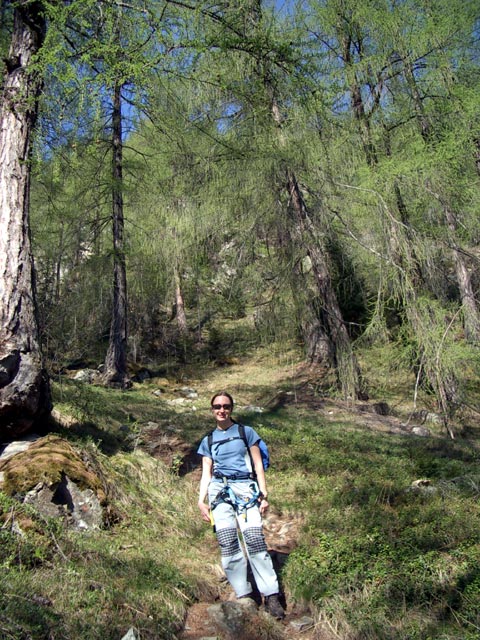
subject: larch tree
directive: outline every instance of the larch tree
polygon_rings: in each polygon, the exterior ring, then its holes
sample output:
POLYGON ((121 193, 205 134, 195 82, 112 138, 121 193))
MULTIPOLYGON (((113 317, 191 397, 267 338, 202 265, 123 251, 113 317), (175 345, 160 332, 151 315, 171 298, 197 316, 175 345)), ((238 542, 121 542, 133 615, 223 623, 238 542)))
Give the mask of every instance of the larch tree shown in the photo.
POLYGON ((35 65, 35 59, 44 44, 46 32, 46 19, 42 2, 21 1, 13 4, 13 26, 10 49, 6 60, 0 114, 0 348, 0 434, 3 438, 28 430, 50 410, 51 404, 49 384, 43 362, 38 331, 33 259, 31 249, 29 219, 30 165, 33 131, 37 120, 39 96, 42 88, 42 77, 35 65))
POLYGON ((301 58, 284 36, 279 36, 259 0, 247 2, 231 2, 222 14, 222 19, 211 23, 205 37, 213 57, 220 54, 225 59, 223 69, 219 69, 219 81, 216 91, 223 94, 224 112, 235 114, 227 128, 232 130, 231 143, 257 163, 264 162, 260 170, 263 180, 258 189, 272 189, 278 204, 271 219, 268 233, 272 239, 279 232, 277 255, 284 254, 284 265, 278 271, 284 271, 288 262, 293 263, 292 287, 294 296, 303 307, 298 312, 307 354, 310 361, 335 371, 344 398, 356 399, 360 392, 359 373, 347 327, 336 294, 331 272, 331 264, 318 216, 313 216, 302 188, 297 168, 301 164, 295 156, 302 155, 300 150, 289 147, 286 123, 295 106, 288 80, 290 75, 301 74, 297 67, 301 58), (304 258, 310 262, 311 269, 308 274, 301 269, 304 258), (297 296, 296 292, 303 289, 310 291, 306 296, 297 296), (249 150, 242 140, 249 140, 249 150))
MULTIPOLYGON (((375 247, 378 256, 384 256, 381 271, 390 275, 379 282, 382 299, 394 300, 400 315, 410 327, 413 342, 416 346, 419 371, 435 394, 446 426, 459 398, 452 334, 457 313, 450 311, 445 288, 436 274, 448 267, 431 239, 436 236, 453 248, 453 262, 465 320, 465 330, 468 340, 475 332, 475 298, 464 263, 469 250, 461 243, 456 226, 457 220, 444 187, 432 194, 432 179, 442 166, 444 183, 449 184, 457 163, 463 161, 451 144, 448 153, 448 162, 444 161, 450 125, 444 114, 460 109, 445 106, 451 104, 442 78, 450 63, 464 57, 461 49, 469 46, 467 9, 461 3, 454 8, 413 7, 407 3, 341 2, 337 0, 326 0, 312 10, 317 23, 309 28, 322 54, 330 57, 338 86, 343 93, 342 112, 344 124, 349 126, 345 106, 349 106, 352 130, 365 158, 351 173, 351 184, 340 187, 354 189, 369 195, 371 205, 369 236, 376 229, 375 247), (434 229, 427 221, 440 203, 443 213, 434 229), (376 211, 382 215, 376 221, 372 214, 376 211)), ((350 233, 355 226, 354 218, 350 216, 350 233)), ((347 148, 354 155, 354 149, 350 144, 347 148)), ((473 166, 473 153, 468 163, 473 166)))
POLYGON ((113 254, 113 294, 109 344, 105 359, 103 378, 107 385, 119 385, 126 388, 131 385, 127 371, 127 358, 128 334, 127 317, 128 311, 126 261, 124 235, 123 174, 122 106, 121 93, 122 88, 120 81, 116 80, 113 89, 112 128, 112 232, 113 254))
POLYGON ((127 5, 115 0, 105 0, 99 3, 95 2, 84 3, 85 28, 75 25, 65 38, 71 48, 79 70, 79 82, 84 91, 86 84, 93 88, 98 101, 99 108, 104 115, 104 128, 96 134, 108 150, 111 161, 110 177, 112 246, 111 257, 113 276, 111 316, 108 345, 105 357, 102 377, 105 384, 111 386, 129 387, 130 383, 127 367, 128 333, 127 258, 125 234, 125 186, 123 149, 126 135, 124 128, 127 113, 137 115, 142 108, 142 102, 150 89, 149 72, 159 63, 167 48, 165 40, 169 31, 167 23, 171 16, 167 3, 153 3, 133 2, 127 5))
MULTIPOLYGON (((288 196, 287 213, 291 238, 297 237, 297 243, 303 247, 309 259, 316 287, 316 295, 312 303, 312 315, 315 323, 308 326, 306 336, 307 351, 311 362, 334 369, 337 375, 339 386, 345 399, 356 400, 362 394, 359 369, 353 350, 350 336, 337 297, 331 272, 331 259, 324 239, 325 235, 318 226, 318 220, 314 220, 303 191, 293 163, 286 158, 281 163, 284 174, 284 183, 288 196)), ((281 151, 280 155, 285 158, 285 139, 283 131, 284 123, 288 116, 288 99, 284 101, 283 109, 280 104, 277 85, 275 79, 276 74, 270 62, 263 61, 257 66, 263 83, 269 111, 276 130, 277 142, 281 151)), ((260 2, 256 12, 260 14, 260 2)), ((322 205, 319 200, 318 205, 321 210, 322 205)))

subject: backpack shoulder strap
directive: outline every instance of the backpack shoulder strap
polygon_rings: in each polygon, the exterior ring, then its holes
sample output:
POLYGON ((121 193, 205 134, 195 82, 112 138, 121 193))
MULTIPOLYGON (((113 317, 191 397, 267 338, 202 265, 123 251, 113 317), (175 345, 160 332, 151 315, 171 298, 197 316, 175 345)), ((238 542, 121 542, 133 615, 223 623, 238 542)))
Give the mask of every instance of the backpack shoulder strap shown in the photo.
MULTIPOLYGON (((247 440, 245 434, 245 430, 244 426, 237 423, 239 427, 239 436, 232 436, 222 440, 216 442, 217 445, 220 445, 235 439, 241 438, 244 442, 248 449, 247 440)), ((209 452, 212 454, 213 436, 215 430, 208 434, 207 439, 207 444, 209 452)))
POLYGON ((243 424, 239 423, 237 423, 238 425, 239 435, 240 437, 244 442, 248 450, 248 447, 249 449, 248 442, 245 431, 245 427, 243 424))
MULTIPOLYGON (((252 470, 253 468, 253 459, 252 459, 245 431, 245 426, 240 423, 236 423, 238 426, 239 436, 243 441, 245 445, 251 460, 252 464, 252 470)), ((214 430, 208 434, 207 441, 208 449, 213 458, 212 448, 213 440, 213 436, 214 430)), ((217 443, 219 445, 239 437, 235 437, 228 438, 217 443)))
POLYGON ((243 440, 247 450, 250 459, 252 471, 252 473, 256 478, 254 462, 253 459, 248 442, 245 431, 245 427, 242 423, 238 423, 239 435, 242 439, 243 440))

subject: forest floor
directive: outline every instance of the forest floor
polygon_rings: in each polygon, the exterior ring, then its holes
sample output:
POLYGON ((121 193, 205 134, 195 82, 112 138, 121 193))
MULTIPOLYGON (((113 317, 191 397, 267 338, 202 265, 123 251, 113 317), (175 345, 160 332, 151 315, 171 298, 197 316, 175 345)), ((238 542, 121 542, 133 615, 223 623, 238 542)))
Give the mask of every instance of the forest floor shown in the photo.
MULTIPOLYGON (((295 351, 274 354, 271 347, 226 362, 210 361, 202 366, 167 364, 153 370, 146 380, 135 382, 129 393, 62 378, 54 385, 56 414, 62 417, 55 430, 94 463, 105 479, 112 478, 113 525, 87 536, 44 527, 40 520, 24 540, 13 534, 1 548, 9 591, 0 595, 0 618, 10 637, 52 638, 121 637, 131 628, 144 639, 210 640, 224 638, 208 609, 234 599, 222 571, 217 541, 208 524, 202 521, 196 504, 201 470, 196 451, 201 438, 213 428, 209 399, 220 389, 231 391, 236 401, 234 417, 256 428, 271 448, 272 466, 266 475, 272 502, 264 523, 266 539, 286 597, 286 619, 277 623, 261 610, 244 621, 256 632, 243 634, 250 640, 333 640, 340 637, 368 637, 374 640, 413 638, 478 639, 469 626, 478 625, 477 593, 480 517, 478 505, 478 417, 463 411, 455 426, 459 438, 452 442, 446 435, 430 395, 412 398, 412 380, 386 358, 378 358, 367 371, 371 399, 349 403, 338 397, 326 373, 306 366, 295 351), (403 611, 398 608, 398 593, 411 593, 403 611), (30 561, 34 571, 24 571, 30 561)), ((5 495, 0 510, 6 523, 20 507, 5 495)))
MULTIPOLYGON (((250 388, 246 390, 247 399, 255 403, 264 404, 270 412, 288 405, 294 405, 308 411, 317 412, 327 422, 354 421, 368 432, 384 432, 408 435, 414 425, 391 414, 387 404, 364 401, 353 404, 320 395, 314 381, 318 379, 318 372, 303 366, 296 367, 293 371, 291 366, 277 370, 278 382, 284 382, 287 377, 294 383, 289 390, 285 390, 285 385, 281 384, 274 395, 259 397, 252 396, 250 388)), ((269 551, 280 576, 282 567, 291 551, 297 546, 303 522, 301 513, 282 513, 273 507, 264 519, 264 531, 269 551)), ((234 596, 225 579, 218 559, 218 587, 219 598, 195 603, 189 608, 183 633, 179 640, 198 640, 216 638, 216 632, 208 613, 209 607, 221 601, 234 600, 234 596)), ((297 638, 308 640, 333 637, 326 628, 322 634, 319 621, 314 622, 311 612, 306 608, 286 600, 286 618, 280 624, 282 637, 293 640, 297 638), (310 616, 313 624, 303 627, 292 624, 310 616)), ((242 365, 224 369, 221 376, 228 381, 225 387, 234 391, 245 387, 244 380, 249 379, 248 371, 242 365)), ((206 382, 195 380, 188 380, 202 396, 221 386, 214 377, 206 382)), ((179 450, 178 438, 173 433, 171 447, 166 446, 165 435, 162 436, 162 452, 179 450)), ((188 473, 192 482, 196 485, 200 479, 200 471, 198 467, 188 473)))

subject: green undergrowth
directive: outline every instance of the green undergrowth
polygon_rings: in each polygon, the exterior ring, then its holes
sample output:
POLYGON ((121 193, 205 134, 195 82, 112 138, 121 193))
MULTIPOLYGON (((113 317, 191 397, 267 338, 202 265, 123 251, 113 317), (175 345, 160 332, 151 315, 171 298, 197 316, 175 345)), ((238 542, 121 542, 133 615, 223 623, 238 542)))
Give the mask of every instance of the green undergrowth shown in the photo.
POLYGON ((381 432, 366 416, 323 398, 297 377, 298 368, 293 359, 280 363, 265 354, 222 370, 210 366, 174 383, 196 387, 200 396, 189 409, 179 408, 152 394, 156 381, 147 381, 127 393, 67 382, 55 387, 56 406, 86 421, 59 428, 61 435, 96 459, 111 483, 114 515, 107 528, 86 533, 67 532, 55 521, 47 521, 17 500, 0 494, 0 638, 70 640, 119 639, 133 626, 143 640, 178 638, 188 607, 197 600, 214 601, 224 587, 218 573, 218 549, 211 529, 200 520, 196 504, 198 475, 192 467, 181 472, 175 456, 170 466, 141 449, 142 432, 154 420, 166 434, 178 436, 194 450, 200 437, 212 427, 207 404, 213 391, 225 387, 239 399, 237 418, 255 427, 271 447, 272 466, 267 475, 273 509, 288 519, 289 514, 303 521, 298 544, 286 560, 281 578, 289 602, 309 606, 317 623, 315 638, 326 640, 473 640, 480 637, 480 474, 478 442, 461 437, 451 442, 439 427, 427 438, 381 432), (264 405, 263 413, 241 413, 247 404, 264 405))
MULTIPOLYGON (((275 424, 280 426, 273 483, 278 504, 292 511, 301 511, 305 517, 305 526, 299 546, 289 557, 284 576, 292 597, 313 604, 323 628, 335 630, 336 638, 386 640, 472 639, 480 637, 480 480, 479 451, 474 442, 451 442, 439 436, 427 439, 370 432, 356 426, 354 422, 328 422, 316 413, 286 411, 275 416, 275 424)), ((273 423, 267 430, 270 437, 274 432, 273 423)))
POLYGON ((2 577, 0 592, 0 638, 119 639, 133 626, 143 639, 177 638, 188 605, 200 598, 214 599, 218 591, 215 581, 209 578, 207 547, 212 547, 210 531, 201 524, 194 509, 196 503, 193 484, 176 476, 162 464, 139 450, 107 457, 97 450, 96 454, 114 487, 114 500, 117 522, 105 529, 81 533, 67 533, 55 520, 43 521, 31 509, 2 494, 0 505, 1 537, 0 558, 2 577))

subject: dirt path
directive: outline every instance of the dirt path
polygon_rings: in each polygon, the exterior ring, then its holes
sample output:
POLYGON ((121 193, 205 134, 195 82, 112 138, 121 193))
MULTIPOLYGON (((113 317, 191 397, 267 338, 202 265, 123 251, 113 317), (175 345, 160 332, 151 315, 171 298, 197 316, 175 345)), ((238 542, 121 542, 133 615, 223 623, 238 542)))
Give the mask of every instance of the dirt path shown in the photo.
MULTIPOLYGON (((210 621, 208 613, 208 609, 213 603, 202 602, 194 604, 189 610, 185 625, 185 630, 178 640, 204 640, 213 638, 217 638, 217 632, 214 626, 210 621)), ((302 619, 305 613, 300 611, 290 610, 287 606, 287 614, 284 620, 278 623, 283 627, 285 640, 314 640, 314 628, 298 629, 291 625, 292 622, 296 622, 302 619)), ((252 637, 251 640, 257 640, 252 637)))
MULTIPOLYGON (((301 518, 293 516, 284 516, 272 510, 264 519, 264 531, 267 544, 277 572, 281 573, 281 569, 291 551, 296 547, 301 523, 301 518)), ((214 602, 199 602, 190 607, 187 616, 184 631, 178 640, 198 640, 217 637, 217 632, 208 615, 208 609, 214 602)), ((292 640, 299 638, 306 640, 313 640, 313 629, 297 629, 290 623, 298 621, 309 613, 287 603, 286 619, 278 623, 283 627, 286 640, 292 640)), ((227 600, 231 599, 231 594, 227 590, 221 600, 227 600)))
MULTIPOLYGON (((200 640, 208 638, 217 638, 217 632, 210 620, 208 613, 208 608, 214 603, 210 602, 198 602, 189 609, 185 625, 185 630, 178 640, 200 640)), ((307 640, 313 640, 314 636, 314 632, 313 628, 307 629, 300 631, 291 626, 291 621, 298 621, 305 614, 300 611, 289 611, 287 607, 287 614, 284 621, 277 623, 283 627, 285 640, 294 640, 298 639, 307 640)), ((250 640, 256 640, 254 637, 250 640)))

